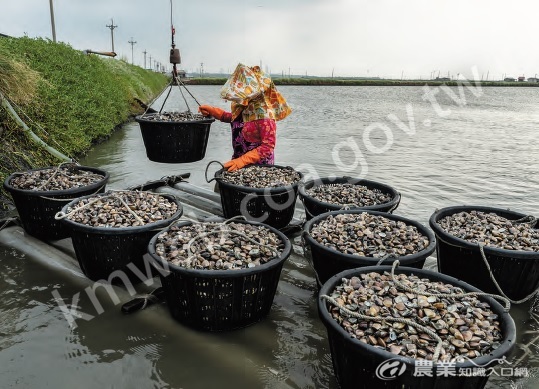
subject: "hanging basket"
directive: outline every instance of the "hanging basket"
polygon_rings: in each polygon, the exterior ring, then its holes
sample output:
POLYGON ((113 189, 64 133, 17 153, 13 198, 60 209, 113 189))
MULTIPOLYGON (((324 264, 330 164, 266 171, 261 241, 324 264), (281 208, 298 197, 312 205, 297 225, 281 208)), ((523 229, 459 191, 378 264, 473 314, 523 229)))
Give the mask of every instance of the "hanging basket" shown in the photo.
POLYGON ((150 104, 143 115, 138 116, 134 119, 139 123, 145 147, 147 156, 151 161, 165 163, 187 163, 194 162, 204 159, 211 125, 216 119, 192 113, 181 87, 183 87, 196 103, 200 106, 196 99, 178 77, 173 77, 173 81, 169 85, 168 92, 158 112, 150 108, 150 104), (174 85, 178 85, 187 110, 183 112, 164 112, 163 109, 174 85))
POLYGON ((135 120, 139 123, 146 151, 146 155, 151 161, 165 163, 184 163, 195 162, 203 159, 206 151, 210 128, 211 124, 215 119, 206 118, 202 120, 182 121, 173 121, 149 120, 146 115, 136 116, 135 120))

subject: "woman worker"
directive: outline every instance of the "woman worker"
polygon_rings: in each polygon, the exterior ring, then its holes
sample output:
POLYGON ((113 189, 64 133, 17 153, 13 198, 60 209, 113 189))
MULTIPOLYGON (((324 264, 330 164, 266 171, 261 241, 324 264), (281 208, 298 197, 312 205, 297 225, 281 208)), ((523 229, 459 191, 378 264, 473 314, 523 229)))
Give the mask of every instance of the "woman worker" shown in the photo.
POLYGON ((199 110, 204 116, 211 116, 223 122, 231 123, 233 155, 231 160, 223 164, 228 171, 234 171, 250 164, 274 164, 274 151, 276 139, 276 121, 284 119, 291 111, 285 100, 277 90, 271 78, 263 72, 258 66, 248 67, 240 63, 223 87, 220 94, 223 99, 231 101, 231 112, 227 112, 220 108, 207 105, 200 105, 199 110))

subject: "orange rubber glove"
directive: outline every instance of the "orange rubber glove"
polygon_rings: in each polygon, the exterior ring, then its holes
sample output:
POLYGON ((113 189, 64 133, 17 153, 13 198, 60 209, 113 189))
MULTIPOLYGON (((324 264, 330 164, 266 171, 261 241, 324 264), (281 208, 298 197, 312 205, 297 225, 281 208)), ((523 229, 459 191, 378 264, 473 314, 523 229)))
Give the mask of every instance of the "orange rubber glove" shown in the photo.
POLYGON ((205 116, 212 116, 218 120, 222 120, 223 115, 225 111, 221 108, 215 107, 208 105, 202 105, 198 108, 199 112, 205 116))
POLYGON ((260 160, 260 156, 255 148, 241 156, 224 163, 224 167, 227 168, 229 172, 235 171, 242 168, 247 165, 256 163, 260 160))

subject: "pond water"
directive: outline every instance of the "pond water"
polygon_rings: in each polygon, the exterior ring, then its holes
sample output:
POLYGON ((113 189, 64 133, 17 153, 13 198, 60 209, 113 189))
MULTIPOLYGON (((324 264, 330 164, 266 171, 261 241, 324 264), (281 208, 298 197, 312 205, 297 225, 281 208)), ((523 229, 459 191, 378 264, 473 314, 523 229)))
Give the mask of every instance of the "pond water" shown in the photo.
MULTIPOLYGON (((303 256, 296 237, 293 254, 285 265, 270 314, 261 322, 242 330, 216 334, 197 332, 171 321, 166 305, 157 305, 131 315, 122 315, 117 305, 103 303, 104 313, 97 315, 91 300, 85 297, 81 285, 29 259, 21 252, 9 247, 0 247, 0 262, 3 269, 0 281, 0 386, 20 388, 239 388, 336 388, 326 332, 318 317, 314 273, 303 256), (96 315, 91 321, 77 320, 77 328, 70 328, 52 294, 55 289, 66 299, 80 293, 80 310, 96 315)), ((293 166, 308 174, 321 176, 344 175, 366 178, 393 186, 403 195, 396 213, 428 225, 428 218, 436 209, 453 205, 482 205, 510 209, 537 216, 539 212, 539 186, 537 140, 537 124, 539 120, 539 88, 464 88, 461 95, 457 88, 393 87, 343 87, 281 86, 280 90, 295 111, 278 125, 276 164, 293 166)), ((147 160, 138 124, 132 121, 114 133, 108 141, 96 146, 80 163, 105 169, 111 174, 110 188, 122 188, 169 175, 190 172, 192 184, 210 189, 213 185, 206 182, 205 169, 210 161, 227 161, 232 154, 229 124, 217 122, 212 124, 206 155, 202 161, 186 164, 162 164, 147 160)), ((528 313, 532 302, 512 307, 511 312, 517 326, 517 346, 509 360, 513 367, 526 368, 531 377, 491 377, 486 387, 508 387, 535 388, 539 386, 539 324, 528 313)), ((219 97, 219 86, 189 86, 190 90, 200 103, 228 107, 219 97)), ((186 109, 175 87, 166 103, 166 110, 186 109)), ((211 164, 208 175, 212 175, 219 166, 211 164)), ((192 110, 197 105, 188 100, 192 110)))

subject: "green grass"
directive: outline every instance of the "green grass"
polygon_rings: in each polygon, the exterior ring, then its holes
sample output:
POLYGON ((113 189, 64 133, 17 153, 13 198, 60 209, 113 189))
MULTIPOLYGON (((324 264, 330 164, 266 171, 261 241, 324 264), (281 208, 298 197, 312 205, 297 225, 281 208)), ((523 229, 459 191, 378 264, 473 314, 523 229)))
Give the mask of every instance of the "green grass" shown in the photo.
MULTIPOLYGON (((42 39, 18 38, 0 38, 0 77, 6 82, 0 82, 0 91, 11 101, 19 105, 18 113, 28 126, 49 145, 72 157, 84 155, 93 144, 109 137, 116 127, 125 122, 132 116, 142 112, 141 107, 135 102, 135 98, 148 102, 168 84, 168 78, 164 75, 142 69, 120 60, 94 55, 87 55, 65 44, 42 39)), ((3 146, 0 155, 0 180, 4 180, 12 171, 48 166, 58 163, 56 159, 28 140, 19 125, 12 120, 4 109, 0 107, 0 140, 3 146)), ((0 207, 6 203, 6 192, 0 193, 0 207)))

